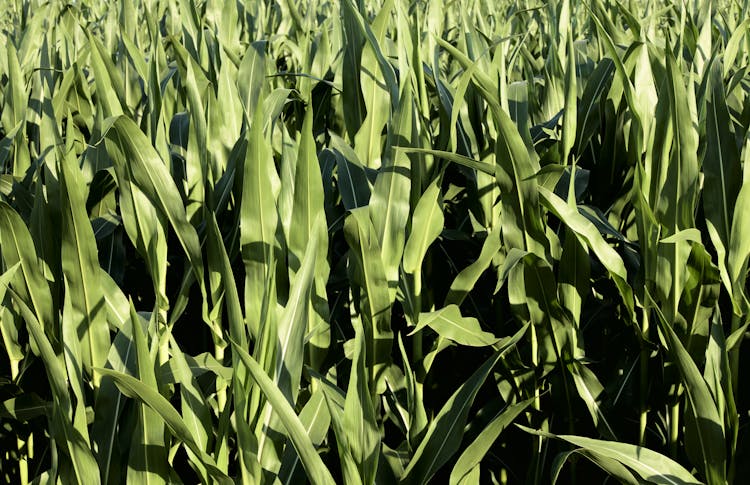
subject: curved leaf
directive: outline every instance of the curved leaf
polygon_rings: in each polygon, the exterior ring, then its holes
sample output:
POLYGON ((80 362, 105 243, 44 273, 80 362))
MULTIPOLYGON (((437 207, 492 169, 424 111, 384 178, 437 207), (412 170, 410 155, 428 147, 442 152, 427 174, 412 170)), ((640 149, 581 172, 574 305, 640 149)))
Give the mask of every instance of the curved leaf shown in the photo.
POLYGON ((252 377, 259 386, 285 427, 289 438, 294 446, 307 473, 309 479, 313 485, 328 485, 335 482, 318 454, 299 418, 282 393, 265 373, 262 368, 247 352, 232 341, 233 348, 240 357, 252 377))

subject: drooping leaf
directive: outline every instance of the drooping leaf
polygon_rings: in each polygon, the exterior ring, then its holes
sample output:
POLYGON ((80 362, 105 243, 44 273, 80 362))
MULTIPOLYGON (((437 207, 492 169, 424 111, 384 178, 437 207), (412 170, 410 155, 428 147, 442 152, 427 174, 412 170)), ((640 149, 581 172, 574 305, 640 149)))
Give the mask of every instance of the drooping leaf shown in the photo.
MULTIPOLYGON (((653 483, 667 485, 676 485, 697 484, 701 483, 687 470, 670 458, 646 448, 626 443, 593 439, 580 436, 564 435, 554 435, 519 426, 527 432, 560 439, 568 442, 575 446, 582 448, 598 458, 605 458, 613 460, 635 471, 642 479, 653 483)), ((607 465, 606 461, 597 460, 599 465, 607 465)))
POLYGON ((419 322, 415 329, 411 333, 411 335, 419 331, 427 325, 442 337, 453 341, 461 345, 474 346, 487 346, 492 345, 499 340, 492 333, 481 330, 479 323, 475 318, 467 317, 462 316, 459 309, 456 305, 449 305, 441 309, 433 312, 420 313, 419 322))

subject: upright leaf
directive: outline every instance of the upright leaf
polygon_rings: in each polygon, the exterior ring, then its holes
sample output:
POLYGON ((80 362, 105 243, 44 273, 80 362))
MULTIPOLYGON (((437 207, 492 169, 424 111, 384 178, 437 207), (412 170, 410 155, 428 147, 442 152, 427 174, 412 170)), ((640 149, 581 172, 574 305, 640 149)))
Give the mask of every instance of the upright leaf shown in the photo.
POLYGON ((110 345, 109 329, 106 320, 106 307, 101 285, 99 281, 100 269, 95 238, 91 223, 86 212, 86 187, 80 170, 71 153, 60 158, 61 208, 63 216, 62 265, 67 284, 67 291, 71 293, 69 321, 76 329, 74 334, 79 337, 83 368, 91 375, 91 367, 102 367, 106 361, 110 345))

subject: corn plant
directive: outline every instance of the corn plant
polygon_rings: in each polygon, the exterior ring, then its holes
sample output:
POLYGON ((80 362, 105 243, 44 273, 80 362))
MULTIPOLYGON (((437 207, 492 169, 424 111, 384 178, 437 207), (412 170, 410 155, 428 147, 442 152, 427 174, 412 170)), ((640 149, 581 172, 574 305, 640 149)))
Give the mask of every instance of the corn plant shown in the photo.
POLYGON ((750 322, 750 2, 744 0, 514 1, 296 0, 7 0, 0 12, 0 466, 2 483, 265 483, 360 484, 588 483, 739 484, 750 480, 746 336, 750 322))

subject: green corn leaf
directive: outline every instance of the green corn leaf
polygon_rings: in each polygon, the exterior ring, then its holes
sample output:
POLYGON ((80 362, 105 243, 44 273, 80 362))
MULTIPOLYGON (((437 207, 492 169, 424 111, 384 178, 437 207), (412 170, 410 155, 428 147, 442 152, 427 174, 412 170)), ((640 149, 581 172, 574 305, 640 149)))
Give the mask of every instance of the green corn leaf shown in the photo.
POLYGON ((413 274, 420 269, 425 256, 430 246, 440 234, 444 226, 444 217, 441 205, 441 192, 438 178, 430 184, 421 197, 414 211, 412 227, 404 249, 403 264, 404 270, 408 273, 413 274))
POLYGON ((442 337, 453 341, 461 345, 482 347, 492 345, 499 341, 492 333, 481 330, 479 323, 475 318, 465 317, 462 316, 457 305, 449 305, 441 309, 433 312, 420 313, 419 318, 419 323, 409 335, 412 335, 420 331, 426 326, 428 326, 442 337))
POLYGON ((6 136, 11 138, 10 133, 12 128, 20 124, 26 118, 27 96, 24 88, 25 82, 21 66, 18 57, 18 53, 13 43, 8 42, 7 47, 6 62, 8 73, 8 83, 4 93, 4 108, 0 118, 6 131, 6 136))
POLYGON ((185 209, 173 180, 163 162, 151 146, 147 138, 130 119, 123 117, 109 119, 105 137, 107 150, 115 165, 127 166, 133 181, 163 216, 169 220, 186 255, 197 280, 203 288, 203 264, 198 237, 194 228, 188 222, 185 209))
POLYGON ((203 210, 201 204, 213 202, 206 199, 213 187, 213 183, 218 177, 218 171, 214 165, 208 149, 208 131, 206 111, 206 101, 210 81, 206 77, 202 68, 180 43, 172 42, 175 52, 181 80, 187 93, 187 107, 189 107, 189 124, 186 129, 187 135, 185 161, 185 177, 188 184, 186 188, 189 203, 185 209, 189 219, 192 220, 198 212, 203 210))
POLYGON ((597 464, 608 464, 600 458, 611 459, 627 467, 637 473, 643 480, 662 485, 676 485, 697 484, 701 483, 688 471, 670 458, 646 448, 626 443, 593 439, 580 436, 564 435, 556 435, 527 428, 519 425, 520 428, 530 433, 560 439, 580 448, 597 457, 597 464))
MULTIPOLYGON (((233 373, 233 369, 218 362, 214 356, 208 353, 204 353, 194 356, 183 353, 183 358, 187 369, 190 375, 197 377, 209 373, 213 373, 218 377, 227 381, 231 380, 233 373)), ((186 376, 183 371, 177 369, 177 364, 171 360, 161 366, 158 372, 158 381, 167 384, 181 383, 186 376)))
POLYGON ((594 224, 574 208, 572 208, 552 192, 540 186, 538 191, 545 206, 557 216, 577 237, 592 250, 599 260, 608 270, 610 277, 614 280, 626 306, 632 315, 633 309, 633 301, 632 290, 627 281, 627 271, 621 256, 610 246, 606 242, 594 224))
POLYGON ((83 376, 81 352, 74 325, 71 316, 72 298, 66 280, 64 285, 66 292, 63 304, 63 313, 61 321, 61 328, 62 339, 65 344, 63 352, 63 359, 67 373, 68 390, 71 394, 72 418, 72 424, 85 443, 90 443, 90 436, 86 420, 83 376))
POLYGON ((265 83, 266 67, 265 51, 266 45, 266 41, 257 41, 250 44, 240 63, 237 80, 240 97, 247 117, 251 118, 256 112, 265 83))
MULTIPOLYGON (((577 126, 577 89, 576 66, 576 52, 574 47, 572 29, 568 29, 566 41, 567 41, 566 50, 567 63, 565 71, 564 85, 565 97, 563 116, 562 153, 562 159, 564 163, 567 163, 575 142, 577 126)), ((570 2, 564 2, 563 5, 568 6, 570 2)), ((567 21, 560 25, 567 25, 567 21)))
POLYGON ((343 111, 344 120, 349 139, 353 141, 356 134, 361 128, 364 119, 366 115, 366 109, 360 83, 362 54, 365 38, 359 27, 356 16, 351 5, 347 2, 341 2, 340 7, 342 19, 341 23, 343 42, 343 60, 341 64, 342 90, 343 104, 348 108, 343 111))
POLYGON ((354 157, 350 158, 346 157, 338 150, 334 149, 333 151, 337 166, 337 181, 343 204, 346 210, 350 210, 367 205, 371 196, 371 189, 369 180, 365 169, 354 157))
POLYGON ((216 466, 213 459, 199 448, 189 428, 182 419, 177 410, 156 390, 133 377, 110 369, 96 369, 105 376, 110 376, 125 395, 132 398, 137 398, 160 416, 162 423, 167 425, 174 435, 188 447, 197 456, 210 472, 212 479, 219 483, 228 484, 232 481, 220 470, 216 466))
POLYGON ((253 379, 262 390, 276 414, 283 423, 289 438, 296 449, 309 480, 315 485, 327 485, 335 482, 315 449, 299 418, 282 393, 254 359, 243 349, 232 341, 233 348, 238 354, 253 379))
POLYGON ((63 216, 62 265, 67 284, 67 291, 71 293, 69 323, 76 328, 74 335, 79 335, 82 363, 84 368, 90 375, 92 367, 102 367, 106 361, 110 345, 109 329, 106 320, 106 308, 99 278, 100 270, 96 244, 92 227, 85 209, 86 192, 83 177, 71 154, 60 159, 61 207, 63 216))
POLYGON ((7 42, 7 67, 8 83, 4 95, 3 111, 0 115, 0 120, 5 131, 4 137, 0 142, 0 162, 4 165, 10 154, 11 149, 13 150, 12 167, 12 173, 16 176, 24 176, 31 164, 29 149, 24 136, 24 127, 28 103, 27 94, 24 88, 25 84, 24 75, 18 59, 18 54, 12 42, 7 42))
POLYGON ((713 396, 702 374, 673 329, 659 308, 654 308, 658 317, 659 327, 664 335, 669 350, 680 372, 688 398, 690 412, 694 415, 697 423, 697 431, 702 463, 699 464, 708 484, 715 484, 726 483, 726 452, 725 431, 723 418, 719 413, 713 396))
POLYGON ((597 66, 586 82, 579 108, 577 127, 579 134, 576 141, 578 148, 581 149, 591 140, 600 121, 598 116, 596 116, 600 109, 601 98, 610 84, 612 75, 615 69, 614 62, 608 59, 603 59, 597 66))
POLYGON ((15 398, 8 399, 0 403, 0 416, 21 421, 26 421, 40 416, 51 415, 53 408, 53 403, 42 400, 38 395, 32 393, 23 395, 15 398))
POLYGON ((536 2, 357 0, 326 1, 120 0, 8 0, 0 10, 0 152, 0 443, 0 480, 15 483, 79 482, 320 483, 588 483, 604 477, 625 483, 744 483, 746 337, 749 326, 750 208, 750 23, 747 2, 612 0, 536 2), (506 429, 512 423, 542 429, 539 436, 506 429))
MULTIPOLYGON (((166 443, 164 435, 165 424, 160 418, 160 413, 145 402, 138 404, 137 420, 129 455, 127 477, 128 481, 137 481, 147 483, 166 483, 169 479, 169 469, 165 447, 166 443)), ((154 360, 144 332, 142 319, 135 310, 131 300, 130 309, 130 318, 134 350, 137 366, 138 382, 150 391, 158 393, 158 384, 156 379, 154 360)))
POLYGON ((537 363, 547 367, 560 365, 564 355, 572 355, 576 346, 577 333, 568 313, 561 305, 558 298, 556 281, 551 267, 546 261, 531 253, 526 253, 518 263, 514 263, 508 274, 508 295, 511 308, 519 319, 532 321, 537 350, 533 358, 537 363))
POLYGON ((37 318, 46 330, 48 337, 54 341, 57 337, 58 332, 54 329, 55 319, 53 315, 52 298, 49 285, 42 271, 43 265, 38 258, 34 243, 27 227, 16 211, 7 203, 0 201, 0 237, 3 260, 8 268, 18 264, 20 265, 12 283, 13 288, 29 307, 34 309, 37 318))
MULTIPOLYGON (((378 66, 384 79, 386 88, 390 95, 392 108, 396 108, 399 104, 399 95, 398 84, 393 68, 383 54, 376 37, 372 30, 354 4, 352 0, 343 0, 342 7, 346 21, 348 32, 357 31, 357 34, 366 40, 374 55, 378 66)), ((371 68, 371 66, 364 66, 371 68)))
POLYGON ((367 364, 375 389, 382 390, 386 367, 390 361, 393 336, 391 325, 391 300, 377 235, 370 219, 368 209, 365 207, 352 210, 344 225, 344 235, 349 246, 352 264, 350 268, 352 282, 359 287, 359 308, 368 337, 366 344, 368 348, 366 354, 367 364))
POLYGON ((584 301, 590 290, 589 280, 590 276, 590 258, 587 250, 571 230, 567 230, 565 235, 558 272, 558 281, 561 304, 570 311, 576 326, 580 327, 581 309, 584 301))
POLYGON ((502 110, 498 110, 492 114, 498 127, 499 135, 495 143, 496 169, 496 180, 501 193, 502 219, 501 231, 504 243, 509 247, 523 249, 543 257, 547 251, 548 243, 542 227, 542 220, 540 212, 537 185, 535 181, 528 178, 540 170, 538 162, 531 158, 517 128, 508 115, 502 110))
POLYGON ((320 238, 315 257, 313 294, 307 304, 311 305, 307 331, 312 332, 307 349, 309 361, 314 368, 319 368, 330 345, 329 311, 325 286, 330 272, 327 254, 328 234, 324 206, 325 197, 320 165, 318 160, 316 144, 313 135, 313 109, 306 112, 299 141, 299 148, 294 179, 294 195, 293 208, 290 221, 292 229, 287 234, 287 241, 290 276, 291 281, 300 268, 301 260, 311 239, 320 238))
POLYGON ((480 367, 471 376, 451 397, 445 404, 430 424, 424 437, 415 451, 401 479, 401 483, 426 483, 450 458, 459 448, 470 409, 476 395, 485 380, 502 356, 518 342, 528 330, 527 324, 513 336, 503 340, 498 350, 480 367))
POLYGON ((718 260, 727 289, 731 292, 731 283, 727 281, 725 253, 728 244, 734 205, 741 183, 741 168, 739 154, 735 143, 726 127, 731 126, 719 59, 715 59, 711 62, 709 75, 710 91, 708 95, 706 123, 707 149, 703 164, 705 176, 705 187, 702 195, 706 221, 711 238, 719 256, 718 260))
MULTIPOLYGON (((423 387, 419 385, 414 372, 411 367, 402 337, 398 334, 398 343, 400 353, 404 367, 405 384, 407 395, 407 406, 409 418, 409 433, 407 438, 412 448, 416 448, 427 429, 429 423, 426 412, 425 405, 423 398, 423 387)), ((402 469, 406 466, 405 462, 402 466, 402 469)), ((404 475, 402 470, 400 475, 404 475)))
MULTIPOLYGON (((376 168, 381 165, 380 161, 382 146, 381 133, 390 113, 390 105, 388 97, 388 91, 382 87, 382 82, 377 76, 380 72, 378 65, 378 60, 371 44, 366 42, 362 51, 360 78, 366 115, 359 130, 354 137, 354 146, 360 160, 364 162, 365 166, 376 168)), ((378 45, 383 45, 387 24, 394 4, 394 0, 387 0, 383 4, 372 25, 372 33, 378 45)))
POLYGON ((240 222, 240 245, 245 265, 245 305, 248 323, 253 334, 257 334, 260 322, 260 309, 263 292, 259 291, 265 283, 267 272, 275 270, 269 266, 272 258, 271 252, 275 250, 278 219, 276 200, 280 183, 273 162, 273 157, 263 132, 263 113, 259 104, 256 109, 248 136, 248 147, 243 164, 241 209, 240 222))
POLYGON ((499 436, 516 418, 522 412, 533 402, 533 398, 518 403, 507 406, 492 419, 477 437, 463 452, 455 464, 450 477, 450 485, 456 485, 473 483, 471 475, 473 471, 478 469, 480 463, 499 436))
MULTIPOLYGON (((312 319, 310 302, 314 286, 314 272, 320 239, 313 236, 305 253, 301 266, 290 291, 289 299, 276 327, 275 342, 269 342, 273 358, 267 365, 271 370, 270 375, 274 386, 286 400, 289 405, 296 403, 300 387, 304 358, 306 332, 312 319)), ((273 403, 267 402, 258 421, 260 422, 258 443, 260 460, 269 455, 275 443, 273 436, 276 416, 273 403)), ((268 354, 258 354, 267 358, 268 354)))
POLYGON ((589 459, 612 477, 627 485, 639 485, 644 482, 636 478, 637 475, 618 461, 601 455, 590 452, 584 448, 576 448, 570 451, 561 453, 556 456, 552 466, 551 477, 552 477, 551 484, 556 484, 560 476, 562 469, 570 457, 577 454, 589 459))
POLYGON ((375 483, 376 475, 380 453, 381 440, 370 384, 367 365, 367 351, 364 328, 358 319, 352 318, 355 329, 354 354, 352 360, 352 368, 346 395, 342 424, 345 431, 344 437, 339 435, 338 439, 344 438, 345 444, 352 459, 357 472, 357 477, 346 482, 357 482, 366 485, 371 485, 375 483))
MULTIPOLYGON (((408 220, 410 206, 411 172, 410 161, 407 155, 395 147, 386 152, 386 158, 379 172, 373 188, 369 206, 372 222, 380 241, 382 261, 390 287, 394 289, 397 285, 399 264, 404 250, 405 231, 408 220)), ((393 118, 388 127, 388 145, 402 145, 413 139, 413 106, 411 92, 406 83, 393 118)), ((394 291, 391 298, 395 297, 394 291)))
MULTIPOLYGON (((12 318, 8 309, 4 309, 0 317, 0 334, 2 337, 7 356, 12 365, 18 365, 18 362, 24 358, 24 350, 21 346, 19 340, 19 335, 20 325, 16 318, 12 318)), ((16 272, 20 266, 20 262, 8 268, 0 277, 0 302, 5 301, 6 291, 14 277, 16 272)))
POLYGON ((174 368, 180 383, 181 407, 183 419, 190 428, 198 446, 206 452, 213 447, 208 437, 212 437, 211 420, 211 413, 204 394, 200 387, 196 377, 188 363, 188 356, 182 352, 172 334, 170 338, 170 352, 172 356, 169 362, 174 362, 174 368))
POLYGON ((605 415, 602 409, 601 404, 603 398, 604 388, 594 372, 576 360, 568 366, 579 395, 586 405, 594 423, 602 435, 608 439, 616 440, 616 435, 605 415))
POLYGON ((483 244, 479 257, 471 264, 462 270, 455 278, 446 297, 445 302, 446 306, 453 304, 461 305, 470 292, 474 287, 481 276, 489 267, 493 259, 500 249, 499 231, 492 231, 488 235, 483 244))
MULTIPOLYGON (((330 427, 331 417, 326 403, 325 396, 323 391, 315 391, 300 413, 299 418, 302 423, 307 434, 315 446, 319 446, 325 438, 330 427)), ((293 445, 285 448, 281 466, 279 472, 279 479, 284 484, 292 484, 304 478, 304 470, 301 463, 299 454, 294 450, 293 445)))
MULTIPOLYGON (((94 412, 97 418, 92 425, 91 434, 96 447, 96 454, 103 483, 110 483, 114 480, 119 480, 123 475, 122 471, 123 465, 120 461, 121 455, 127 455, 122 451, 118 438, 118 427, 126 400, 111 378, 105 376, 101 379, 101 383, 94 405, 94 412)), ((122 330, 116 334, 108 354, 107 368, 126 374, 137 375, 134 346, 128 319, 122 323, 122 330)), ((125 300, 125 309, 129 310, 129 303, 125 300)))
POLYGON ((728 251, 728 269, 731 282, 733 286, 733 293, 735 297, 735 312, 742 312, 742 309, 747 307, 744 283, 746 279, 748 264, 750 257, 750 228, 746 215, 750 209, 750 185, 744 184, 740 190, 735 205, 728 251))
MULTIPOLYGON (((29 334, 33 340, 43 362, 53 397, 53 409, 51 419, 51 431, 60 444, 61 449, 67 453, 71 462, 73 477, 81 483, 101 483, 97 464, 87 439, 76 426, 82 423, 73 423, 73 407, 67 383, 67 373, 61 358, 57 356, 40 323, 29 306, 25 303, 15 291, 6 287, 20 309, 27 326, 29 334)), ((0 283, 5 284, 1 279, 0 283)))
POLYGON ((290 403, 295 403, 303 365, 303 351, 306 333, 311 317, 309 304, 314 283, 314 271, 319 248, 322 243, 319 237, 312 237, 303 258, 302 265, 292 286, 287 304, 279 320, 276 359, 273 375, 274 383, 290 403))
POLYGON ((738 25, 727 42, 725 50, 722 76, 726 78, 730 71, 735 64, 737 57, 741 50, 741 43, 746 37, 746 36, 750 30, 750 19, 746 19, 738 25))
POLYGON ((408 153, 420 153, 429 154, 466 167, 494 176, 496 171, 495 167, 489 164, 455 153, 444 151, 421 148, 417 148, 405 146, 394 146, 394 148, 402 150, 408 153))
POLYGON ((95 77, 97 98, 103 114, 104 118, 122 115, 127 104, 124 98, 124 88, 123 81, 114 65, 109 58, 109 54, 106 49, 97 38, 89 35, 89 43, 92 67, 94 71, 95 77))

